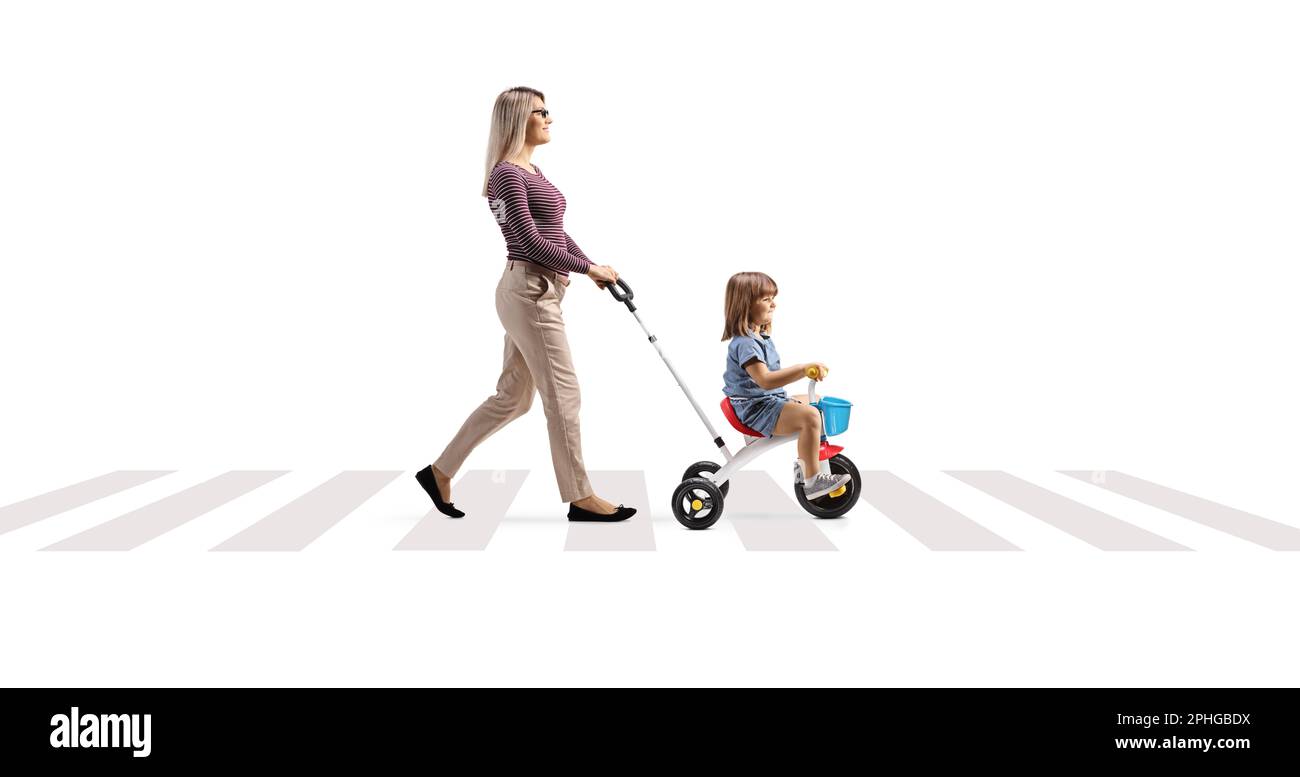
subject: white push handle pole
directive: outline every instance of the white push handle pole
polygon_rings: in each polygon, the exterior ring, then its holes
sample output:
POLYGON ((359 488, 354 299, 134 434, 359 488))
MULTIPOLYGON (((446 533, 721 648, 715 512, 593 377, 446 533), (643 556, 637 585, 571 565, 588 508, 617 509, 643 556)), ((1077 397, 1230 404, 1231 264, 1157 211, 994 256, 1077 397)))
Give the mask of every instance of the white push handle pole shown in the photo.
POLYGON ((726 460, 731 461, 732 455, 722 439, 662 349, 655 336, 651 334, 641 319, 633 302, 633 292, 621 277, 617 282, 606 286, 616 301, 625 304, 645 333, 668 368, 697 414, 706 427, 715 444, 722 452, 726 460))

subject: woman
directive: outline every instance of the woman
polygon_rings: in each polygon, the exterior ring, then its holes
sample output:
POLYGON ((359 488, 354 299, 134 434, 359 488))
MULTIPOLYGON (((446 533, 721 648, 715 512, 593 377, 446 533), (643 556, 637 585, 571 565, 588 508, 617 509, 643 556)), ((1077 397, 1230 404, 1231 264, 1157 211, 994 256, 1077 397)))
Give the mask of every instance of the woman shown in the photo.
POLYGON ((594 495, 582 460, 579 420, 580 396, 560 306, 573 271, 589 276, 601 290, 619 278, 613 268, 592 263, 563 229, 566 199, 530 160, 535 147, 550 142, 550 115, 541 92, 524 86, 502 91, 494 106, 483 191, 505 238, 508 251, 505 269, 496 289, 496 310, 506 331, 503 369, 494 394, 474 410, 434 464, 417 473, 417 479, 441 513, 458 518, 465 515, 451 503, 450 482, 471 451, 485 439, 530 409, 534 392, 540 393, 546 418, 555 473, 562 500, 570 503, 568 516, 571 521, 624 521, 637 510, 609 502, 594 495))

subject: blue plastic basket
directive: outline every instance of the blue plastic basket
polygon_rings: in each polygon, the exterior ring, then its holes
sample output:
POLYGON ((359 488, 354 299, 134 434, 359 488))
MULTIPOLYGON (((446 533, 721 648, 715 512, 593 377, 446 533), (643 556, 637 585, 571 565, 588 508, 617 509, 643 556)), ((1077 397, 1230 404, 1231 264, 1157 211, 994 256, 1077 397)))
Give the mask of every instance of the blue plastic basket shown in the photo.
POLYGON ((848 427, 852 403, 843 399, 827 396, 823 396, 814 404, 822 414, 824 420, 825 434, 830 437, 843 433, 848 427))

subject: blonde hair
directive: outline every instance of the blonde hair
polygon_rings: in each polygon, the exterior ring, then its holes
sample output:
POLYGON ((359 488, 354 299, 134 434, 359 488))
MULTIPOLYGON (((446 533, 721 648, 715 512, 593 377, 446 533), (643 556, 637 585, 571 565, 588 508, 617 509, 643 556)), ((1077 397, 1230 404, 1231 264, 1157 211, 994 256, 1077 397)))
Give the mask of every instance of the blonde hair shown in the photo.
POLYGON ((533 110, 532 105, 533 95, 545 101, 545 95, 540 91, 529 87, 519 86, 501 92, 497 97, 493 108, 491 125, 486 157, 485 174, 482 189, 482 196, 487 196, 488 182, 492 171, 500 161, 517 155, 523 148, 526 138, 528 124, 533 110))
MULTIPOLYGON (((737 336, 745 336, 753 328, 749 319, 749 314, 755 303, 765 296, 774 295, 779 291, 774 279, 762 272, 741 272, 733 275, 728 281, 725 292, 724 329, 722 340, 727 340, 737 336)), ((771 323, 760 326, 760 332, 771 334, 771 323)))

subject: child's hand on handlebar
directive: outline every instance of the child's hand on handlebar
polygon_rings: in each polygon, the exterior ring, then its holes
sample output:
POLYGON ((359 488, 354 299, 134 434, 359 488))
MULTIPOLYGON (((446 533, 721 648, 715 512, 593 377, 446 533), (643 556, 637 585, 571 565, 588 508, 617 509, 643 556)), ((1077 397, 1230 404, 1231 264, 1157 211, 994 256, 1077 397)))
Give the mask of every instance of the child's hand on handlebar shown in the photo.
POLYGON ((817 381, 824 380, 828 373, 829 369, 826 364, 818 362, 815 362, 805 365, 807 373, 811 373, 815 368, 817 372, 815 377, 811 374, 808 376, 817 381))
POLYGON ((612 267, 603 265, 592 265, 589 269, 587 273, 600 289, 604 289, 610 284, 616 283, 618 279, 618 274, 612 267))

